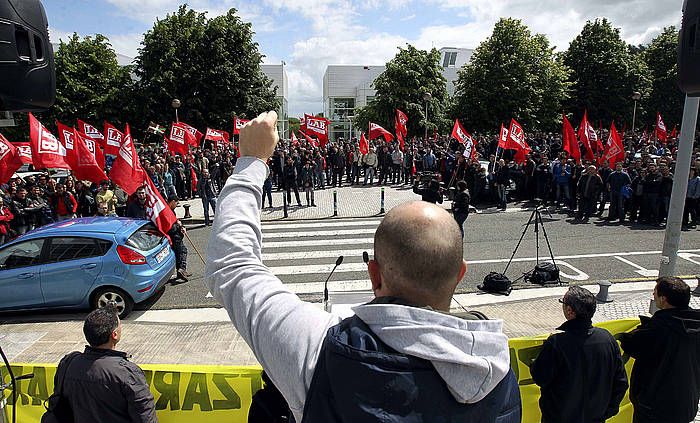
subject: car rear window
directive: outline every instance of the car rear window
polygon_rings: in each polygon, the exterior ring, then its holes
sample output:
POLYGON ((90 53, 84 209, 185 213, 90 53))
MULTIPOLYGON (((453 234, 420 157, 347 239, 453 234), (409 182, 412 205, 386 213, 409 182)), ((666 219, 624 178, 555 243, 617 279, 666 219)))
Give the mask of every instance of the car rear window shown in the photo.
POLYGON ((144 251, 148 251, 154 249, 162 242, 164 235, 159 231, 155 225, 149 223, 140 228, 130 236, 126 242, 126 245, 144 251))

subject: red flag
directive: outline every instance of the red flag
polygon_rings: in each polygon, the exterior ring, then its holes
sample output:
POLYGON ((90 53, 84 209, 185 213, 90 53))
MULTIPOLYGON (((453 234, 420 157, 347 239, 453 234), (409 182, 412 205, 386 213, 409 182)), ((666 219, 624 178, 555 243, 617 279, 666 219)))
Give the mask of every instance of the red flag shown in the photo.
POLYGON ((407 123, 408 119, 406 114, 400 110, 396 108, 395 127, 397 136, 401 135, 402 140, 407 134, 407 123))
POLYGON ((73 169, 73 173, 78 179, 98 183, 107 179, 103 169, 104 161, 101 165, 97 158, 97 153, 100 149, 95 140, 85 137, 76 130, 74 130, 74 144, 76 155, 76 161, 73 169))
POLYGON ((70 166, 65 162, 66 150, 62 144, 34 117, 32 113, 29 113, 30 133, 30 140, 33 156, 33 164, 35 169, 46 169, 50 168, 59 169, 70 169, 70 166))
POLYGON ((587 111, 584 111, 584 115, 578 130, 578 135, 581 142, 586 150, 585 159, 591 161, 595 159, 595 156, 592 149, 592 144, 595 142, 597 146, 597 141, 598 137, 595 131, 588 120, 587 115, 587 111))
POLYGON ((203 138, 204 134, 193 127, 181 121, 180 120, 180 125, 186 129, 192 136, 187 138, 189 140, 190 144, 191 145, 196 147, 200 145, 201 139, 203 138))
POLYGON ((300 118, 300 131, 305 132, 307 131, 307 129, 305 117, 307 115, 305 115, 300 118))
POLYGON ((130 195, 134 193, 138 187, 142 186, 147 176, 138 162, 138 157, 133 144, 128 123, 127 125, 124 140, 112 167, 109 175, 112 181, 121 187, 126 193, 130 195))
POLYGON ((318 141, 317 141, 310 137, 304 132, 300 130, 300 133, 304 136, 307 141, 312 147, 317 148, 319 145, 318 141))
POLYGON ((525 134, 521 125, 513 119, 511 119, 506 147, 508 149, 513 149, 517 151, 514 160, 518 163, 524 163, 526 158, 525 156, 531 149, 525 139, 525 134))
POLYGON ((675 124, 669 136, 671 138, 677 138, 677 127, 675 124))
POLYGON ((100 146, 104 146, 104 138, 103 134, 98 131, 97 128, 78 119, 77 120, 77 124, 79 132, 80 132, 87 137, 92 139, 98 142, 100 146))
POLYGON ((240 129, 247 123, 251 120, 242 119, 238 118, 239 117, 234 116, 234 129, 233 133, 234 135, 238 135, 240 133, 240 129))
POLYGON ((563 121, 562 138, 563 150, 568 152, 569 156, 574 159, 577 163, 581 163, 581 154, 578 140, 577 140, 575 131, 574 131, 573 127, 567 117, 563 113, 563 121))
POLYGON ((656 128, 656 133, 657 139, 663 143, 664 145, 668 142, 667 141, 668 136, 667 131, 665 124, 662 119, 661 115, 657 111, 656 128))
POLYGON ((195 137, 187 128, 185 124, 177 122, 172 124, 169 138, 167 143, 168 151, 172 154, 180 153, 184 156, 188 154, 190 145, 196 145, 196 141, 195 137))
POLYGON ((291 131, 291 143, 293 146, 297 146, 299 143, 299 142, 293 131, 291 131))
POLYGON ((70 128, 57 120, 56 123, 58 130, 59 138, 66 151, 66 155, 65 160, 68 165, 73 169, 76 163, 77 158, 77 154, 74 145, 75 141, 74 128, 70 128))
POLYGON ((146 201, 145 205, 146 217, 155 223, 159 230, 165 234, 167 234, 177 220, 175 215, 156 188, 155 187, 150 177, 146 177, 143 184, 146 194, 146 201))
POLYGON ((106 140, 104 144, 104 154, 115 156, 118 154, 120 148, 124 138, 124 134, 115 127, 110 123, 105 121, 104 126, 104 133, 106 140))
POLYGON ((392 134, 388 131, 379 125, 371 122, 369 124, 369 141, 379 137, 383 137, 386 142, 391 142, 394 138, 392 134))
POLYGON ((476 158, 476 143, 472 136, 464 129, 458 119, 456 118, 452 133, 452 137, 465 146, 464 156, 472 159, 476 158))
POLYGON ((328 142, 328 129, 329 123, 328 119, 313 116, 309 115, 305 115, 305 122, 307 131, 318 138, 322 147, 324 147, 328 142))
POLYGON ((220 142, 224 144, 229 144, 229 136, 228 132, 214 129, 207 128, 206 134, 204 138, 206 140, 214 141, 217 146, 218 146, 220 142))
POLYGON ((11 143, 0 133, 0 183, 7 183, 13 175, 23 164, 15 146, 11 143))
POLYGON ((368 154, 369 150, 369 145, 368 141, 365 137, 364 132, 363 132, 360 139, 359 143, 359 147, 360 153, 364 155, 368 154))
POLYGON ((396 132, 396 137, 399 142, 399 147, 401 151, 404 151, 405 147, 405 143, 404 136, 400 133, 396 132))
POLYGON ((499 136, 498 147, 502 149, 506 149, 507 142, 508 136, 508 129, 504 127, 505 126, 501 123, 500 135, 499 136))
POLYGON ((31 143, 27 142, 21 143, 13 143, 17 150, 17 154, 22 164, 33 164, 33 157, 31 143))
POLYGON ((624 160, 625 154, 623 145, 622 140, 620 136, 615 127, 614 122, 612 122, 608 139, 606 144, 604 153, 601 158, 604 160, 609 161, 610 166, 613 167, 615 166, 616 162, 624 160))

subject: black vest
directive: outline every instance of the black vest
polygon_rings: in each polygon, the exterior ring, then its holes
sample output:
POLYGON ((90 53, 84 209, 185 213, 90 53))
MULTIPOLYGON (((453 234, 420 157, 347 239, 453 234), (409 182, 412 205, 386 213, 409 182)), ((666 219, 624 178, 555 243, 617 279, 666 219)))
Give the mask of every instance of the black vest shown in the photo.
POLYGON ((305 402, 303 422, 350 422, 354 423, 373 422, 422 422, 439 423, 444 422, 521 423, 521 403, 517 380, 512 370, 506 376, 484 399, 474 404, 461 404, 455 400, 442 379, 429 361, 398 352, 382 342, 359 317, 353 316, 329 329, 325 338, 305 402))

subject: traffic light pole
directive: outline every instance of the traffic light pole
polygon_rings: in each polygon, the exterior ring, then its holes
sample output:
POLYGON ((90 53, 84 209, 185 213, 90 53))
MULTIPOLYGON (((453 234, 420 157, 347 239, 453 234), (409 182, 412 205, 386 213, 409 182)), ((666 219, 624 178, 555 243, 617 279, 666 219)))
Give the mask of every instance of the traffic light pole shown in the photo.
POLYGON ((659 271, 659 276, 674 276, 680 242, 681 228, 686 194, 688 186, 690 165, 700 102, 700 97, 692 97, 686 96, 675 169, 673 186, 668 215, 659 271))

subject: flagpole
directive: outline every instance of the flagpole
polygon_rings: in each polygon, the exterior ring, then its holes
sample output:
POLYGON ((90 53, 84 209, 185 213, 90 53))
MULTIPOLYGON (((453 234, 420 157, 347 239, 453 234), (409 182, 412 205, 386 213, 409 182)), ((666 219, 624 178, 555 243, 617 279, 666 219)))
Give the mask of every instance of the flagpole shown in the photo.
POLYGON ((190 238, 187 232, 184 233, 185 236, 191 244, 194 249, 199 257, 203 264, 206 264, 206 262, 203 257, 199 250, 197 248, 193 241, 190 238))

